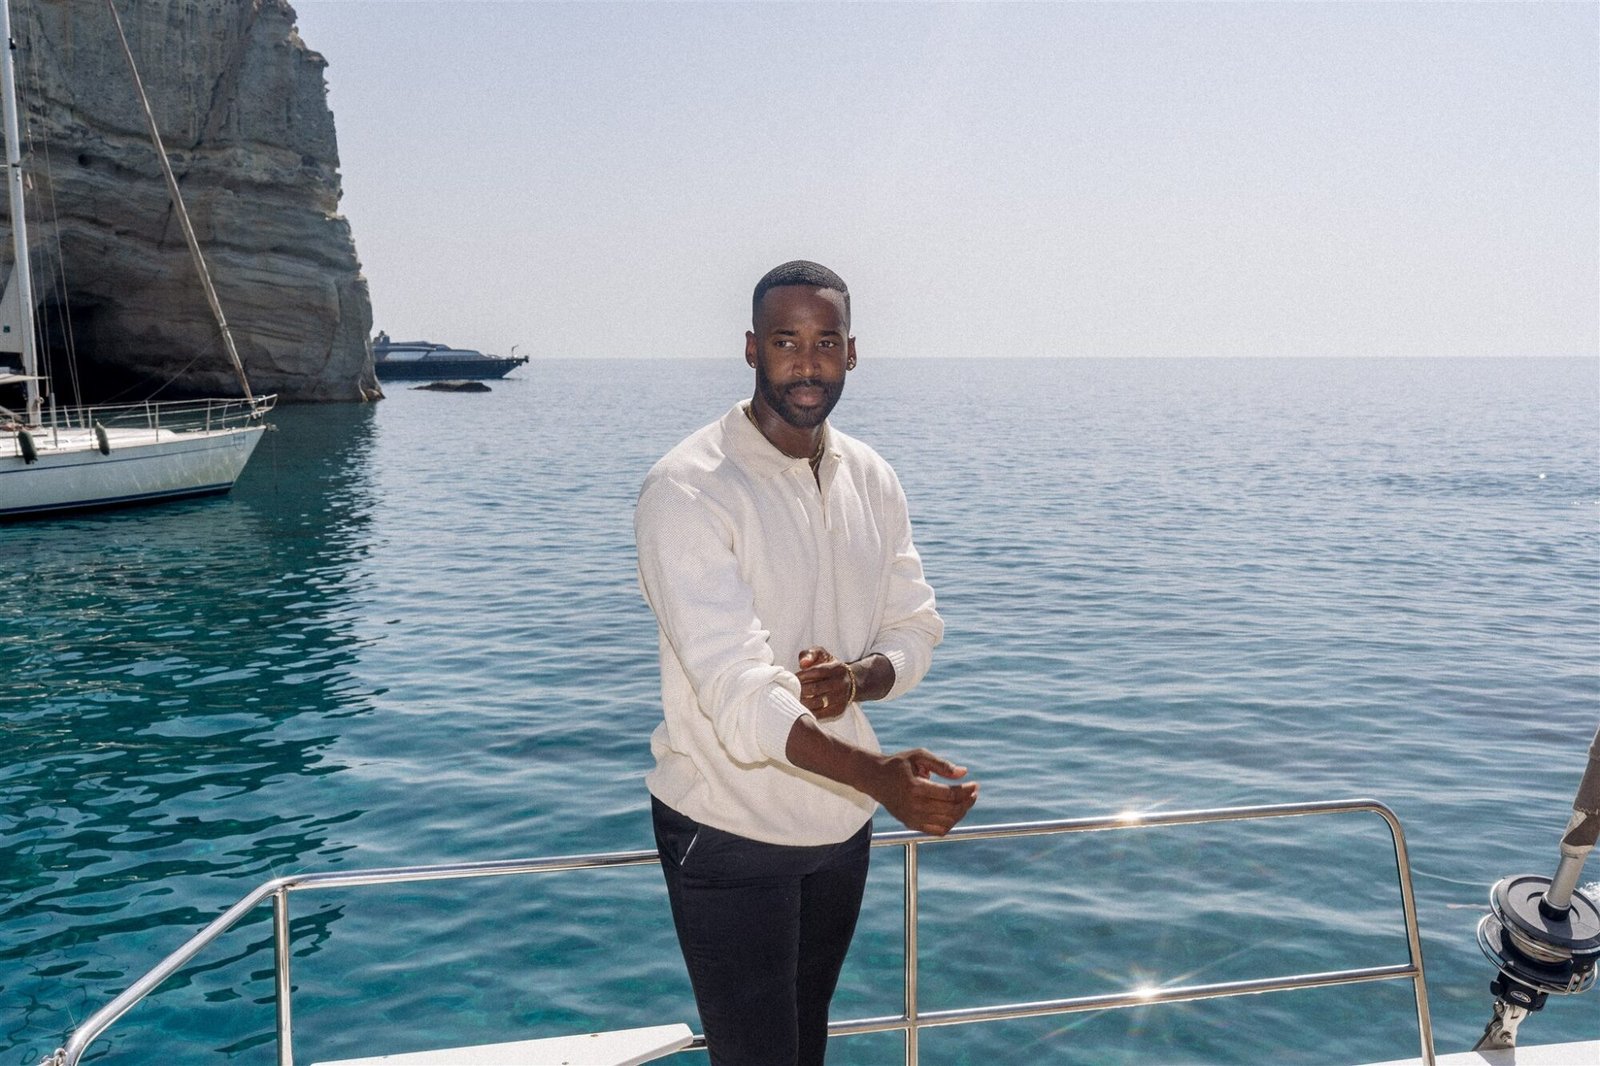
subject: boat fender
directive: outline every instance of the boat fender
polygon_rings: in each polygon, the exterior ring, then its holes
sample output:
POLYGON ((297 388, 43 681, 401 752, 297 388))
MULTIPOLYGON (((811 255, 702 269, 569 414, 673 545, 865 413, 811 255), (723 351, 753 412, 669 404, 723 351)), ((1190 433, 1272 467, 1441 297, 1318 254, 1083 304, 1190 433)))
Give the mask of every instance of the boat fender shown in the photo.
POLYGON ((100 453, 108 456, 111 451, 108 435, 104 427, 100 423, 94 422, 94 433, 100 453))
POLYGON ((25 464, 34 464, 38 459, 38 454, 36 446, 31 434, 26 430, 18 430, 17 435, 20 448, 25 464))

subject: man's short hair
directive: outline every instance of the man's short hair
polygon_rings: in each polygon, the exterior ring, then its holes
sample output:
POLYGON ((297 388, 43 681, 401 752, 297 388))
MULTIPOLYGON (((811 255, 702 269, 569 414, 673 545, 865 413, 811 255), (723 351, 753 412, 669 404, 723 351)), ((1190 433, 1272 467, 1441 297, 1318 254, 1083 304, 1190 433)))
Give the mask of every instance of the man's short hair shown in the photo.
POLYGON ((850 320, 850 299, 848 287, 840 276, 828 268, 812 261, 796 260, 781 264, 765 274, 755 286, 752 302, 752 322, 766 292, 772 288, 793 285, 802 285, 838 291, 843 297, 847 327, 850 320))

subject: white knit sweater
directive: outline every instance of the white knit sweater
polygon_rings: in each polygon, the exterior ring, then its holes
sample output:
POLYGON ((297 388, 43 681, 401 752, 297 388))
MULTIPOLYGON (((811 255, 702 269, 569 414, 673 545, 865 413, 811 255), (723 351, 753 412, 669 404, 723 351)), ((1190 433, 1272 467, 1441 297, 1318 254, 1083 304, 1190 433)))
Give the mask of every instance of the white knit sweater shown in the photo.
MULTIPOLYGON (((741 404, 670 451, 645 478, 635 516, 640 584, 659 624, 664 720, 651 737, 656 766, 646 779, 652 795, 698 822, 758 840, 789 845, 827 844, 846 840, 871 816, 876 804, 864 794, 789 764, 784 751, 794 720, 809 713, 799 701, 798 652, 822 645, 845 662, 882 652, 895 667, 892 699, 919 683, 944 630, 912 540, 904 494, 890 466, 873 449, 829 427, 818 487, 807 460, 790 458, 769 443, 747 418, 741 404)), ((858 703, 820 726, 863 749, 878 750, 876 737, 858 703)))

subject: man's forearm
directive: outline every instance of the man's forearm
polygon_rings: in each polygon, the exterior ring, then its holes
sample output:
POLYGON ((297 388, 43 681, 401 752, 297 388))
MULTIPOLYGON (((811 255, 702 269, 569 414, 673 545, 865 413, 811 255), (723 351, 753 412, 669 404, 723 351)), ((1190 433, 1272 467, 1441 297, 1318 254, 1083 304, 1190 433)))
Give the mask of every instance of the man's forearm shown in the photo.
POLYGON ((850 744, 823 731, 811 717, 796 719, 790 731, 785 755, 791 764, 852 788, 882 802, 878 792, 878 779, 881 775, 883 757, 850 744))
POLYGON ((964 817, 977 798, 977 784, 968 782, 945 784, 931 780, 934 775, 955 779, 966 777, 966 768, 954 765, 924 749, 913 749, 887 756, 861 749, 824 732, 812 716, 795 719, 788 736, 785 755, 791 764, 850 787, 874 799, 907 828, 942 836, 964 817))

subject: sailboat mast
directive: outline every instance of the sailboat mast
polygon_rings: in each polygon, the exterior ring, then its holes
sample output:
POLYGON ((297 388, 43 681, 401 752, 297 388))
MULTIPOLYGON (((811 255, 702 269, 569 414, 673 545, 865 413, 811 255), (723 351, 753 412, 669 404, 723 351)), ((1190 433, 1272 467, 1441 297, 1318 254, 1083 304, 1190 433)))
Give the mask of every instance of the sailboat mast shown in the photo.
POLYGON ((7 180, 14 249, 14 281, 20 301, 20 316, 22 371, 26 377, 26 413, 29 424, 37 423, 41 404, 41 399, 37 381, 37 355, 33 316, 34 304, 24 205, 24 197, 14 60, 15 45, 11 33, 10 0, 0 0, 0 63, 0 93, 3 97, 3 114, 7 180))

